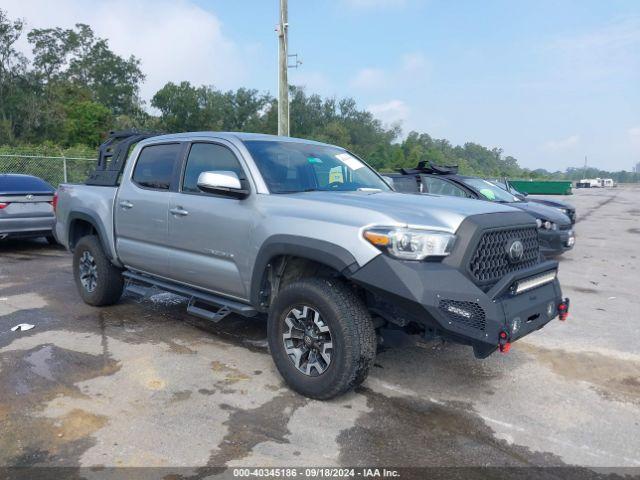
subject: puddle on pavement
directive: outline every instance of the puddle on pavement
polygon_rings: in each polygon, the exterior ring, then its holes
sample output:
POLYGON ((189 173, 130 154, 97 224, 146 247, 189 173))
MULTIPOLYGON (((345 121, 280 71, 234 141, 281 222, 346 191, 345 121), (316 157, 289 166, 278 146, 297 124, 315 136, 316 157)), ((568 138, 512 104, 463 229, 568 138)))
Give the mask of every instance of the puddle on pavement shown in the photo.
POLYGON ((598 393, 606 399, 640 404, 640 363, 610 357, 594 352, 570 352, 559 349, 551 350, 531 345, 523 342, 520 346, 522 351, 535 356, 537 360, 548 366, 556 374, 575 381, 583 381, 591 384, 598 393))
POLYGON ((274 398, 257 408, 246 410, 238 409, 222 403, 219 407, 233 411, 224 425, 228 426, 228 431, 219 446, 212 454, 208 463, 208 467, 200 473, 213 473, 222 469, 232 460, 239 460, 248 456, 256 445, 264 442, 289 443, 287 436, 291 433, 287 426, 294 411, 311 401, 291 391, 285 391, 284 393, 274 398))
POLYGON ((456 403, 441 405, 415 398, 403 397, 388 397, 365 388, 359 388, 358 393, 365 395, 371 411, 360 416, 357 420, 355 426, 340 433, 337 440, 340 446, 340 461, 342 465, 363 466, 452 466, 468 466, 481 465, 504 466, 565 465, 560 459, 551 453, 533 452, 524 447, 507 443, 494 437, 493 431, 477 416, 473 414, 471 405, 456 403))
POLYGON ((103 355, 94 355, 62 349, 53 345, 42 345, 33 349, 8 352, 2 355, 2 368, 0 372, 0 417, 2 421, 0 427, 0 465, 31 466, 40 464, 55 465, 62 461, 67 466, 77 465, 83 452, 93 445, 92 433, 104 426, 108 420, 104 417, 77 409, 60 418, 52 419, 42 416, 41 412, 47 403, 57 397, 84 397, 83 392, 74 384, 93 378, 111 375, 120 369, 118 363, 103 355))

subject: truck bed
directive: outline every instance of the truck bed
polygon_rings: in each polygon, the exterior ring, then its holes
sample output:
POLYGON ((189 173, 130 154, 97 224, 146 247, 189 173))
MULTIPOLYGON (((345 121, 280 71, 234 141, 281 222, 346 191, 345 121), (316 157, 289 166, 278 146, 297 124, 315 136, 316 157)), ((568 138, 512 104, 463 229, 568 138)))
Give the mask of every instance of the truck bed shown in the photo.
POLYGON ((75 220, 82 220, 91 222, 99 232, 106 251, 113 261, 118 261, 115 248, 114 223, 113 218, 117 187, 113 186, 98 186, 79 184, 61 184, 56 192, 58 196, 56 214, 57 219, 55 229, 56 239, 68 249, 70 241, 69 235, 71 222, 75 220))

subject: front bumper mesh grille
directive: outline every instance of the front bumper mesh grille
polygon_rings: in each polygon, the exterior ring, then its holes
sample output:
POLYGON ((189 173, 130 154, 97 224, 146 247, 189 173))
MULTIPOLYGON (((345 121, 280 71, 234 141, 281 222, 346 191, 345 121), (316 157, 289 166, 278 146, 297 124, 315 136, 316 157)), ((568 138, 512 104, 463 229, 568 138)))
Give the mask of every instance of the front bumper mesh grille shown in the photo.
POLYGON ((494 284, 507 274, 535 266, 540 260, 538 232, 537 227, 525 227, 494 229, 484 232, 472 257, 469 266, 470 272, 474 280, 481 285, 494 284), (516 239, 521 241, 524 247, 524 251, 521 260, 517 262, 510 262, 508 254, 508 245, 516 239))
POLYGON ((484 330, 486 325, 485 313, 482 307, 478 304, 474 302, 460 301, 446 299, 439 302, 439 309, 453 322, 457 324, 471 329, 484 330))

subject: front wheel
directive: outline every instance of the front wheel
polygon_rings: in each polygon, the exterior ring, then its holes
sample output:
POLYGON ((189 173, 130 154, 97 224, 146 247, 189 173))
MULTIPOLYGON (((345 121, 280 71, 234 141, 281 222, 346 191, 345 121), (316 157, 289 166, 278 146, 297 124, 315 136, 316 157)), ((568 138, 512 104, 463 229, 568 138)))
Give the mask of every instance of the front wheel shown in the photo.
POLYGON ((364 381, 374 360, 376 348, 376 335, 369 313, 361 299, 342 281, 335 279, 310 278, 296 281, 283 287, 270 309, 268 324, 268 337, 270 350, 277 368, 288 385, 297 392, 311 398, 325 400, 344 393, 364 381))
POLYGON ((74 279, 80 295, 85 303, 95 306, 102 306, 114 304, 118 301, 122 294, 124 286, 124 281, 121 271, 112 264, 107 257, 97 236, 92 235, 81 238, 75 247, 73 262, 74 279))

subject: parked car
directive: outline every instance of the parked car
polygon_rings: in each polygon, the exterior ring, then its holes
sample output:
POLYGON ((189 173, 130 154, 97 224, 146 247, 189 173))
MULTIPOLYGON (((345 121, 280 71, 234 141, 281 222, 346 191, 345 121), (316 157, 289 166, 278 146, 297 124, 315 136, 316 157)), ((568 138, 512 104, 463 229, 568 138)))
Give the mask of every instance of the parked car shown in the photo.
POLYGON ((387 174, 394 181, 394 188, 398 191, 408 193, 424 193, 476 199, 508 205, 526 212, 533 216, 537 222, 541 251, 546 257, 556 257, 573 248, 575 241, 575 237, 569 217, 556 209, 537 203, 524 201, 492 183, 482 178, 460 175, 455 166, 443 167, 432 165, 427 165, 421 162, 416 169, 404 169, 401 173, 387 174))
POLYGON ((504 204, 437 196, 404 195, 393 191, 379 174, 358 157, 340 147, 305 140, 257 134, 200 132, 149 137, 141 134, 116 133, 102 146, 97 169, 85 185, 64 184, 59 187, 56 231, 59 239, 73 254, 73 273, 80 296, 89 305, 102 306, 117 303, 125 287, 131 292, 143 295, 152 286, 188 297, 188 312, 216 322, 230 313, 266 318, 270 352, 281 375, 292 388, 309 398, 329 399, 363 382, 373 362, 377 343, 376 330, 387 323, 421 332, 428 338, 441 338, 472 346, 477 357, 484 358, 496 351, 508 352, 512 342, 544 326, 555 317, 566 318, 569 299, 563 299, 557 276, 558 263, 540 257, 536 222, 529 214, 504 204))
POLYGON ((532 203, 539 203, 556 209, 567 216, 571 222, 572 225, 575 224, 576 218, 576 212, 575 207, 567 203, 556 200, 552 200, 537 198, 533 198, 524 193, 522 193, 515 189, 507 179, 497 179, 495 180, 488 180, 507 191, 521 200, 532 203))
POLYGON ((0 174, 0 240, 11 238, 24 238, 45 237, 50 244, 57 243, 52 233, 55 222, 53 203, 55 189, 50 184, 35 176, 19 174, 0 174))

